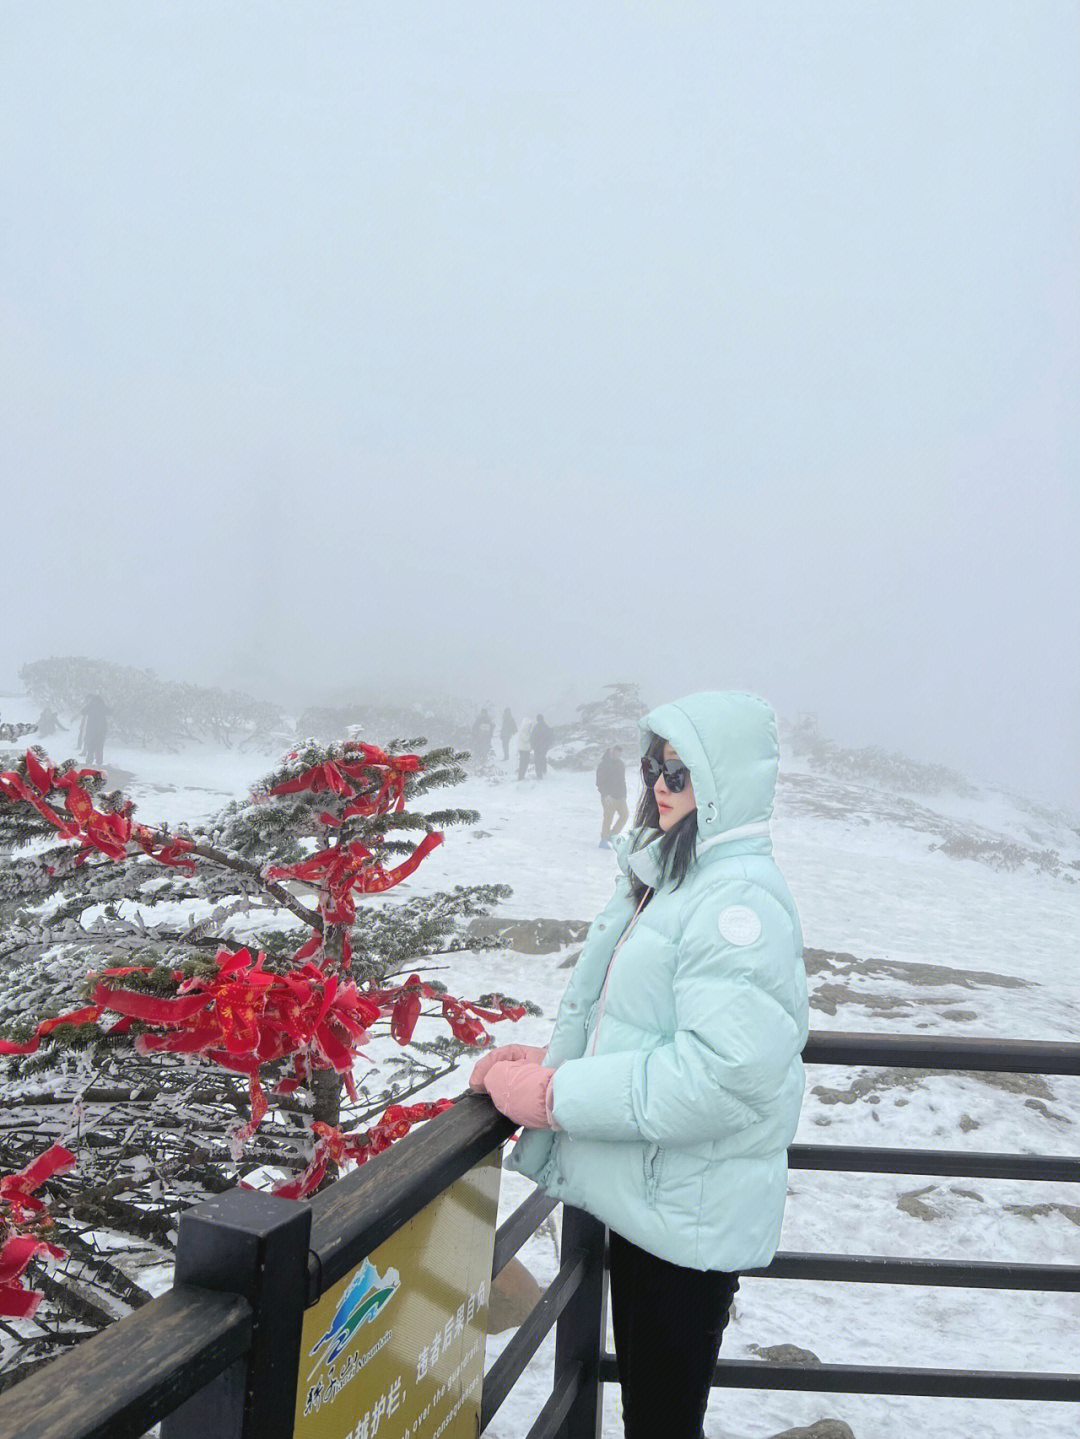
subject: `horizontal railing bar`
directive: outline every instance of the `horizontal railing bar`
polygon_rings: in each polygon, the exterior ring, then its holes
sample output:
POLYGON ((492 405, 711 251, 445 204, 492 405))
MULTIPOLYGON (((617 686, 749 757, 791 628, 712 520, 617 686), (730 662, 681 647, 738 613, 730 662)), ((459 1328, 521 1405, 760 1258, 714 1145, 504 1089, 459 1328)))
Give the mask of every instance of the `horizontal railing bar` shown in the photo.
MULTIPOLYGON (((999 1371, 814 1364, 795 1364, 742 1360, 720 1360, 712 1381, 713 1387, 956 1398, 1080 1402, 1080 1373, 1034 1373, 999 1371)), ((617 1358, 605 1352, 600 1358, 600 1382, 618 1382, 617 1358)))
POLYGON ((565 1256, 559 1272, 484 1378, 482 1400, 481 1430, 485 1429, 543 1340, 581 1284, 587 1265, 587 1255, 577 1250, 565 1256))
POLYGON ((569 1367, 560 1378, 527 1434, 526 1439, 556 1439, 564 1421, 581 1390, 584 1370, 582 1364, 576 1363, 569 1367))
POLYGON ((779 1252, 767 1268, 744 1271, 745 1277, 838 1282, 873 1283, 1055 1292, 1080 1292, 1080 1266, 1062 1265, 1030 1265, 976 1262, 968 1263, 895 1257, 779 1252))
POLYGON ((1015 1155, 983 1152, 909 1150, 876 1146, 852 1147, 817 1145, 793 1145, 788 1152, 789 1167, 803 1170, 932 1175, 978 1178, 999 1178, 1064 1182, 1080 1182, 1080 1156, 1015 1155))
POLYGON ((797 1389, 818 1392, 874 1393, 892 1395, 1062 1402, 1080 1402, 1080 1374, 956 1370, 833 1365, 776 1365, 763 1361, 720 1361, 712 1385, 756 1389, 769 1369, 778 1371, 770 1388, 797 1389))
POLYGON ((0 1397, 0 1434, 6 1439, 138 1439, 163 1416, 170 1413, 247 1353, 251 1346, 252 1310, 247 1300, 237 1295, 180 1285, 43 1366, 0 1397))
POLYGON ((496 1277, 560 1201, 549 1196, 542 1189, 536 1189, 507 1219, 496 1232, 493 1257, 492 1278, 496 1277))
POLYGON ((312 1213, 307 1302, 309 1307, 380 1244, 514 1133, 516 1126, 495 1109, 487 1095, 469 1091, 458 1097, 452 1107, 417 1128, 382 1153, 310 1199, 312 1213))
POLYGON ((1035 1074, 1080 1075, 1080 1044, 1060 1042, 1003 1040, 989 1038, 812 1031, 803 1052, 803 1061, 808 1064, 908 1067, 932 1070, 967 1070, 1035 1074))

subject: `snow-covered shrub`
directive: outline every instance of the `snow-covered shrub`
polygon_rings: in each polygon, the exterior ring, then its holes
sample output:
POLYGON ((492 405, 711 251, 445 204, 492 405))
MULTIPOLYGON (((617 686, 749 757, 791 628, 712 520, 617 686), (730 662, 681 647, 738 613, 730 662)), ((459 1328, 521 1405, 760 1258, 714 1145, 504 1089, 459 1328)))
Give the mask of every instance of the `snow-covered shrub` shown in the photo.
POLYGON ((110 736, 137 747, 177 750, 192 741, 211 739, 228 746, 237 741, 279 750, 287 728, 283 714, 276 706, 240 693, 163 680, 151 671, 80 657, 51 658, 25 665, 18 671, 28 693, 38 702, 72 718, 81 713, 90 695, 99 695, 108 707, 110 736))

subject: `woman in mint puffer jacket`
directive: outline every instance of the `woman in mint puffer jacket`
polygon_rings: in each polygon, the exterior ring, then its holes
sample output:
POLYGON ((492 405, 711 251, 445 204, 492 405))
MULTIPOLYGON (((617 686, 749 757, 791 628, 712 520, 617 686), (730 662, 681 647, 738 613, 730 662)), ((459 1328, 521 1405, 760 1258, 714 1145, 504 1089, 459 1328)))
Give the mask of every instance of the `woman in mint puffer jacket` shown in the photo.
POLYGON ((801 1052, 806 1042, 808 1011, 800 925, 794 901, 772 857, 769 831, 778 762, 776 719, 764 700, 742 693, 703 693, 657 708, 641 721, 644 791, 632 831, 614 841, 620 869, 613 897, 592 925, 559 1009, 547 1050, 510 1045, 481 1058, 470 1080, 525 1129, 507 1163, 559 1199, 588 1211, 610 1227, 611 1304, 627 1438, 699 1439, 711 1378, 739 1271, 766 1265, 777 1249, 787 1186, 786 1151, 795 1134, 804 1086, 801 1052))

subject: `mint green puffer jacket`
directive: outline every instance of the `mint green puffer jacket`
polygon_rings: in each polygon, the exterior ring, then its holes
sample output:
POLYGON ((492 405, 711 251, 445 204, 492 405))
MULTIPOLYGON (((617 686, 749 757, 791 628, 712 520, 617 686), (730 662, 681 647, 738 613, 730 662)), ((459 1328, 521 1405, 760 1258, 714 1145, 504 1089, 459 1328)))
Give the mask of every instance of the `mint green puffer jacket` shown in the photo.
POLYGON ((800 1055, 807 1038, 808 1009, 800 924, 794 901, 772 857, 769 831, 779 748, 773 712, 763 700, 740 693, 703 693, 657 708, 641 722, 643 753, 655 734, 668 740, 689 768, 697 802, 698 856, 676 890, 658 874, 657 838, 633 851, 633 834, 615 841, 620 870, 613 897, 591 927, 560 1006, 545 1063, 554 1067, 552 1111, 559 1130, 525 1131, 506 1164, 532 1178, 554 1197, 588 1211, 631 1242, 668 1261, 692 1268, 738 1271, 768 1264, 777 1248, 787 1188, 786 1151, 795 1134, 805 1084, 800 1055), (656 888, 614 961, 600 1005, 612 953, 633 915, 629 870, 656 888))

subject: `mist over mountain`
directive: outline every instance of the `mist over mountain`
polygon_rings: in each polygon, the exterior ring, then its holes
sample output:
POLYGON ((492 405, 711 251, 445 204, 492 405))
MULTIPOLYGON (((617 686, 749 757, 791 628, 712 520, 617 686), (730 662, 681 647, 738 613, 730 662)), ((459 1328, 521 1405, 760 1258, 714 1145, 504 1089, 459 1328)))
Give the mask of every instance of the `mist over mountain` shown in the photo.
POLYGON ((713 687, 758 691, 788 718, 809 710, 839 743, 893 749, 1076 807, 1080 801, 1080 637, 1075 571, 1080 545, 1080 209, 1079 14, 1075 6, 828 0, 519 7, 478 0, 463 10, 330 0, 316 7, 234 0, 197 9, 108 0, 104 4, 9 6, 0 61, 0 122, 13 137, 0 187, 7 224, 0 294, 0 477, 5 495, 0 690, 16 690, 19 665, 48 655, 89 654, 300 709, 351 695, 444 692, 529 712, 632 678, 650 700, 713 687))

